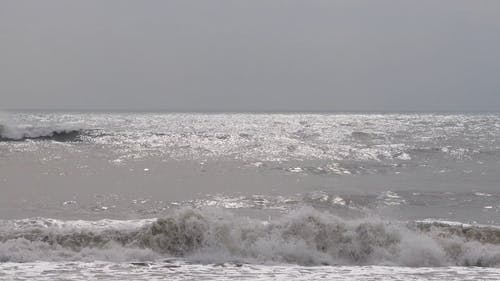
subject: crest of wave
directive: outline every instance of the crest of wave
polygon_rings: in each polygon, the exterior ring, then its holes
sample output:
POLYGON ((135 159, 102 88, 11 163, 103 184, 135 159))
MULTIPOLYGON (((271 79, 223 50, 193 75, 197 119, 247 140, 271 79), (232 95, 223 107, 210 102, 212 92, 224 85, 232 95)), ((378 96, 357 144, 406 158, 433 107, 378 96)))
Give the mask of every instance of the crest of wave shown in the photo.
MULTIPOLYGON (((283 262, 307 265, 335 264, 348 265, 366 265, 370 264, 385 265, 427 266, 464 265, 500 266, 500 240, 480 241, 475 240, 478 236, 459 235, 450 229, 432 229, 428 228, 424 231, 420 226, 413 228, 405 224, 385 221, 379 219, 345 220, 331 214, 317 211, 311 208, 302 208, 274 221, 265 222, 239 218, 220 211, 201 212, 196 210, 186 209, 169 218, 160 219, 152 224, 140 237, 141 244, 158 252, 180 255, 202 262, 245 261, 256 262, 283 262)), ((495 233, 500 237, 500 230, 495 233)))
POLYGON ((179 257, 202 263, 236 262, 267 263, 292 263, 304 265, 384 265, 427 266, 470 265, 499 267, 500 263, 500 229, 474 227, 468 228, 454 225, 410 224, 370 218, 358 220, 345 220, 334 215, 306 207, 271 221, 265 221, 237 216, 222 209, 181 209, 167 217, 128 228, 103 227, 99 228, 73 226, 67 222, 64 227, 58 224, 42 227, 34 226, 3 230, 0 239, 0 260, 7 261, 96 259, 101 260, 133 260, 163 257, 179 257))
POLYGON ((42 139, 71 140, 78 136, 81 130, 73 126, 59 125, 40 125, 40 126, 29 124, 19 124, 11 119, 9 115, 4 112, 0 112, 0 140, 9 140, 42 139))

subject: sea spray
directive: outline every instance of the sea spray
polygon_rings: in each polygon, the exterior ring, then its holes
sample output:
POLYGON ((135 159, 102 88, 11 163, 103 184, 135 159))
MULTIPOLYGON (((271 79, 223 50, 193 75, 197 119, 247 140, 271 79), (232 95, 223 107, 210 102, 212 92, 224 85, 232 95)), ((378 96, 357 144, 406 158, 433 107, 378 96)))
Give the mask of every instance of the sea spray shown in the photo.
POLYGON ((121 228, 112 223, 107 226, 66 222, 56 222, 49 225, 37 222, 29 224, 12 221, 3 221, 0 236, 0 260, 5 261, 19 261, 46 260, 50 261, 91 259, 102 260, 143 260, 162 257, 178 257, 203 263, 238 262, 265 263, 291 263, 303 265, 388 265, 411 266, 448 266, 452 265, 500 267, 500 230, 492 227, 467 227, 475 235, 465 235, 457 230, 463 226, 420 222, 410 223, 370 218, 346 220, 329 213, 305 207, 270 221, 265 221, 237 216, 226 210, 208 208, 202 209, 183 208, 166 217, 154 221, 146 220, 139 224, 135 222, 126 227, 126 221, 121 222, 121 228), (121 256, 118 252, 127 253, 121 256))

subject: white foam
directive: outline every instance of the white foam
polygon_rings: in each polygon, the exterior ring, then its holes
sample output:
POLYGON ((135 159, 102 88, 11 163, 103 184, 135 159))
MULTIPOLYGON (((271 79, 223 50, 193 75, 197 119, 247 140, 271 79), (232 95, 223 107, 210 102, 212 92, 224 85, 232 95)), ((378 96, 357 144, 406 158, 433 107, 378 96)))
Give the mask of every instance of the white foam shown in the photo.
POLYGON ((500 280, 500 268, 456 267, 428 268, 377 266, 302 266, 288 264, 260 265, 233 263, 209 264, 193 264, 187 263, 182 260, 172 260, 160 261, 140 263, 80 262, 63 263, 63 262, 0 263, 0 280, 9 280, 13 279, 46 281, 59 280, 151 280, 215 280, 220 281, 229 280, 273 280, 294 281, 325 280, 352 281, 382 281, 386 280, 417 281, 435 281, 490 280, 500 280))
POLYGON ((291 263, 305 265, 382 265, 405 266, 440 266, 463 265, 500 266, 500 246, 497 241, 500 230, 491 227, 481 228, 470 226, 471 232, 462 232, 464 225, 455 226, 452 222, 428 223, 415 228, 404 223, 373 218, 346 220, 325 212, 320 212, 311 208, 302 208, 278 218, 266 221, 239 216, 225 210, 210 208, 198 209, 184 208, 163 219, 121 221, 111 220, 89 221, 64 221, 44 219, 1 221, 0 260, 26 262, 39 260, 50 261, 86 261, 90 260, 121 261, 146 260, 163 257, 182 256, 193 262, 204 263, 245 262, 256 264, 279 263, 291 263))

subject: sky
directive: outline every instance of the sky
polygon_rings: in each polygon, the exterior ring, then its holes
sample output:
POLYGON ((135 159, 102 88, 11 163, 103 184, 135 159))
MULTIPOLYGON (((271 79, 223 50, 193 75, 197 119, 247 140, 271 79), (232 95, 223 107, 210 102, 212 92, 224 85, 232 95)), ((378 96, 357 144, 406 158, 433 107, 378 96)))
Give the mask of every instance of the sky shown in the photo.
POLYGON ((500 111, 500 0, 300 0, 147 0, 139 1, 117 0, 46 0, 42 1, 0 0, 0 109, 127 110, 206 111, 427 111, 500 111))

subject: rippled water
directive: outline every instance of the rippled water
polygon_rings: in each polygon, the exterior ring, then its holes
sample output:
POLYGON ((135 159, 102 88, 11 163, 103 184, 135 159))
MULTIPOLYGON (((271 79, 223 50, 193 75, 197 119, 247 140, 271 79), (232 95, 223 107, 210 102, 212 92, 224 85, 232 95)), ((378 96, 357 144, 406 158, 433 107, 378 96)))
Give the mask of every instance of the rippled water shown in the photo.
MULTIPOLYGON (((109 149, 113 149, 117 160, 151 156, 159 156, 177 159, 200 159, 218 157, 226 157, 234 159, 272 161, 324 159, 329 160, 374 161, 407 160, 431 157, 450 159, 466 159, 476 156, 498 156, 499 115, 478 115, 396 114, 376 115, 278 114, 105 114, 101 113, 77 114, 55 114, 18 114, 11 116, 2 133, 3 137, 15 139, 42 137, 65 130, 71 131, 82 130, 81 140, 96 146, 101 145, 109 149)), ((11 148, 28 149, 28 145, 19 143, 11 148)))
POLYGON ((500 147, 500 114, 186 114, 132 113, 8 113, 0 118, 0 279, 37 277, 43 280, 59 277, 73 279, 216 279, 294 279, 385 280, 387 276, 407 280, 457 280, 498 279, 500 260, 500 147))

